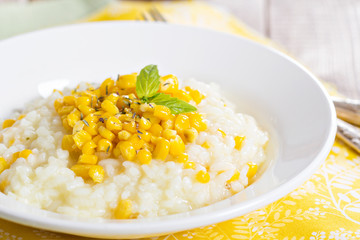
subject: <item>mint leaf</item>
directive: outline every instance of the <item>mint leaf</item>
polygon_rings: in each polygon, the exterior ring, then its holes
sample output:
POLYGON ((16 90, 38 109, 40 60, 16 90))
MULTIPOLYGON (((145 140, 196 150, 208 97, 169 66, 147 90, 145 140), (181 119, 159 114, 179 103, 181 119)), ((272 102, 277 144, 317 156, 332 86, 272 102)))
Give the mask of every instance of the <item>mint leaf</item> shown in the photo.
POLYGON ((136 90, 137 96, 141 99, 145 101, 150 97, 154 96, 156 94, 160 87, 160 78, 157 67, 156 65, 148 65, 141 70, 139 75, 137 77, 136 86, 136 90))
POLYGON ((190 104, 184 101, 177 98, 171 97, 170 95, 162 93, 158 93, 153 96, 154 97, 149 98, 148 102, 152 102, 158 105, 162 105, 168 107, 171 111, 172 114, 178 114, 183 113, 192 112, 197 110, 197 108, 190 104))

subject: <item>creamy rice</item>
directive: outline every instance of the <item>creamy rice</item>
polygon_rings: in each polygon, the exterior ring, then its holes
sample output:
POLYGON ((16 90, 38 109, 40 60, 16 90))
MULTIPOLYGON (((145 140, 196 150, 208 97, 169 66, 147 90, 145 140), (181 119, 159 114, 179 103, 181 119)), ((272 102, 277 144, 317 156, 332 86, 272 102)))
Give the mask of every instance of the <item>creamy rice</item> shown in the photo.
POLYGON ((183 212, 202 207, 224 199, 244 189, 248 184, 247 172, 249 168, 247 162, 251 161, 259 165, 265 160, 265 146, 268 140, 268 134, 260 129, 253 117, 235 112, 233 105, 221 96, 219 89, 214 85, 210 85, 193 80, 188 80, 184 84, 202 92, 207 97, 197 107, 199 112, 204 114, 208 127, 206 131, 200 132, 196 142, 186 144, 186 150, 190 160, 196 163, 196 169, 184 169, 182 164, 171 161, 152 160, 150 164, 141 165, 136 162, 107 159, 98 162, 105 170, 106 176, 104 182, 97 184, 84 181, 81 177, 77 177, 70 168, 76 161, 70 159, 68 151, 61 150, 61 140, 65 133, 60 118, 54 108, 54 100, 62 96, 56 92, 46 99, 40 99, 28 104, 23 112, 26 116, 12 126, 1 131, 0 155, 10 162, 13 153, 26 149, 32 149, 32 153, 27 160, 20 158, 7 169, 0 174, 0 184, 3 184, 5 194, 19 201, 36 207, 64 214, 84 217, 103 218, 113 218, 113 210, 117 205, 119 199, 130 199, 132 203, 132 211, 137 218, 154 217, 183 212), (211 180, 206 184, 196 181, 195 176, 198 171, 207 169, 211 180), (234 138, 238 134, 246 137, 240 150, 236 150, 234 138), (234 173, 235 169, 240 169, 240 177, 238 181, 227 182, 234 173), (200 146, 205 142, 209 143, 209 149, 200 146), (226 133, 225 137, 218 131, 219 127, 226 133))

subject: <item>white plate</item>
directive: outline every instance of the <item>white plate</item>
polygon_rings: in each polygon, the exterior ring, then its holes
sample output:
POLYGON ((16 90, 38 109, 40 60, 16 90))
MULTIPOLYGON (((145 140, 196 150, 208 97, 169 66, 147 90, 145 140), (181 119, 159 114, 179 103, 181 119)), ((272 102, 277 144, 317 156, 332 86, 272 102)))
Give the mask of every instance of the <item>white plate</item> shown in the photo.
POLYGON ((106 220, 100 221, 77 219, 29 207, 14 201, 0 193, 0 216, 5 219, 26 225, 49 230, 86 236, 107 238, 124 237, 129 238, 159 235, 207 225, 230 219, 260 208, 282 197, 305 181, 321 164, 329 152, 333 142, 336 128, 334 107, 324 89, 316 78, 303 67, 282 53, 237 36, 191 27, 157 23, 115 22, 101 22, 60 27, 22 35, 0 42, 0 79, 1 83, 0 96, 0 117, 6 117, 15 108, 22 108, 24 103, 38 95, 39 86, 44 87, 44 82, 64 83, 62 79, 70 79, 76 81, 99 81, 110 75, 137 71, 147 64, 157 64, 162 74, 172 73, 182 78, 194 77, 205 82, 218 82, 222 88, 238 105, 239 110, 253 115, 271 132, 270 157, 268 164, 262 167, 260 177, 251 185, 239 194, 213 205, 187 213, 147 220, 106 220))

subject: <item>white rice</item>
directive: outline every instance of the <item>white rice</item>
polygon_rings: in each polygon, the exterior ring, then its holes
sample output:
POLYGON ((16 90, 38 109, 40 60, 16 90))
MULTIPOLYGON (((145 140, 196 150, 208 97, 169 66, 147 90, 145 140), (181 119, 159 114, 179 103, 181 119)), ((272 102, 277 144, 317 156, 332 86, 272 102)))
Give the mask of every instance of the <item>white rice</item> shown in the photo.
POLYGON ((183 212, 202 207, 224 199, 244 189, 248 184, 248 179, 246 175, 248 170, 247 162, 251 161, 260 165, 265 159, 264 148, 268 140, 268 134, 260 129, 254 119, 250 116, 234 112, 234 108, 219 92, 216 86, 203 83, 193 80, 188 80, 185 84, 203 93, 207 96, 197 107, 199 112, 204 113, 208 126, 206 131, 200 133, 195 143, 185 145, 190 160, 196 162, 196 169, 184 169, 182 164, 171 161, 162 161, 154 160, 148 165, 141 165, 135 162, 106 159, 98 163, 105 168, 106 177, 103 183, 97 184, 89 183, 78 177, 69 169, 74 163, 69 157, 69 153, 61 148, 61 142, 64 132, 61 121, 53 106, 53 101, 61 96, 56 92, 48 98, 37 100, 28 105, 23 112, 27 116, 11 127, 0 131, 2 138, 0 145, 0 155, 10 162, 13 153, 26 149, 32 149, 33 153, 27 160, 20 158, 0 175, 0 183, 6 180, 8 184, 3 192, 8 196, 30 205, 59 213, 76 216, 98 218, 113 218, 113 210, 120 199, 131 199, 133 210, 138 218, 153 217, 183 212), (196 172, 207 168, 211 178, 209 182, 205 184, 199 183, 195 178, 196 172), (235 149, 234 135, 247 136, 240 151, 235 149), (240 169, 240 176, 239 180, 226 184, 236 169, 240 169), (200 146, 206 141, 210 144, 209 150, 200 146), (227 134, 224 138, 219 131, 219 127, 227 134), (9 147, 11 140, 15 140, 13 146, 9 147))

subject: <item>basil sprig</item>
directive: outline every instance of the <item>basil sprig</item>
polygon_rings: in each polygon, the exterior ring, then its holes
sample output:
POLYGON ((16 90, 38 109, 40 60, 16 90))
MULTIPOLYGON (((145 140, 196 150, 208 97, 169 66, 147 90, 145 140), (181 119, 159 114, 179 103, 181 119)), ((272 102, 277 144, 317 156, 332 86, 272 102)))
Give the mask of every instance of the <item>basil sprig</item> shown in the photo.
POLYGON ((147 103, 154 103, 158 105, 162 105, 168 107, 171 111, 172 114, 178 114, 183 113, 192 112, 197 110, 197 108, 190 104, 182 100, 163 93, 159 93, 158 91, 160 88, 160 76, 156 65, 148 65, 142 69, 137 77, 136 86, 136 91, 137 95, 142 102, 147 103))

